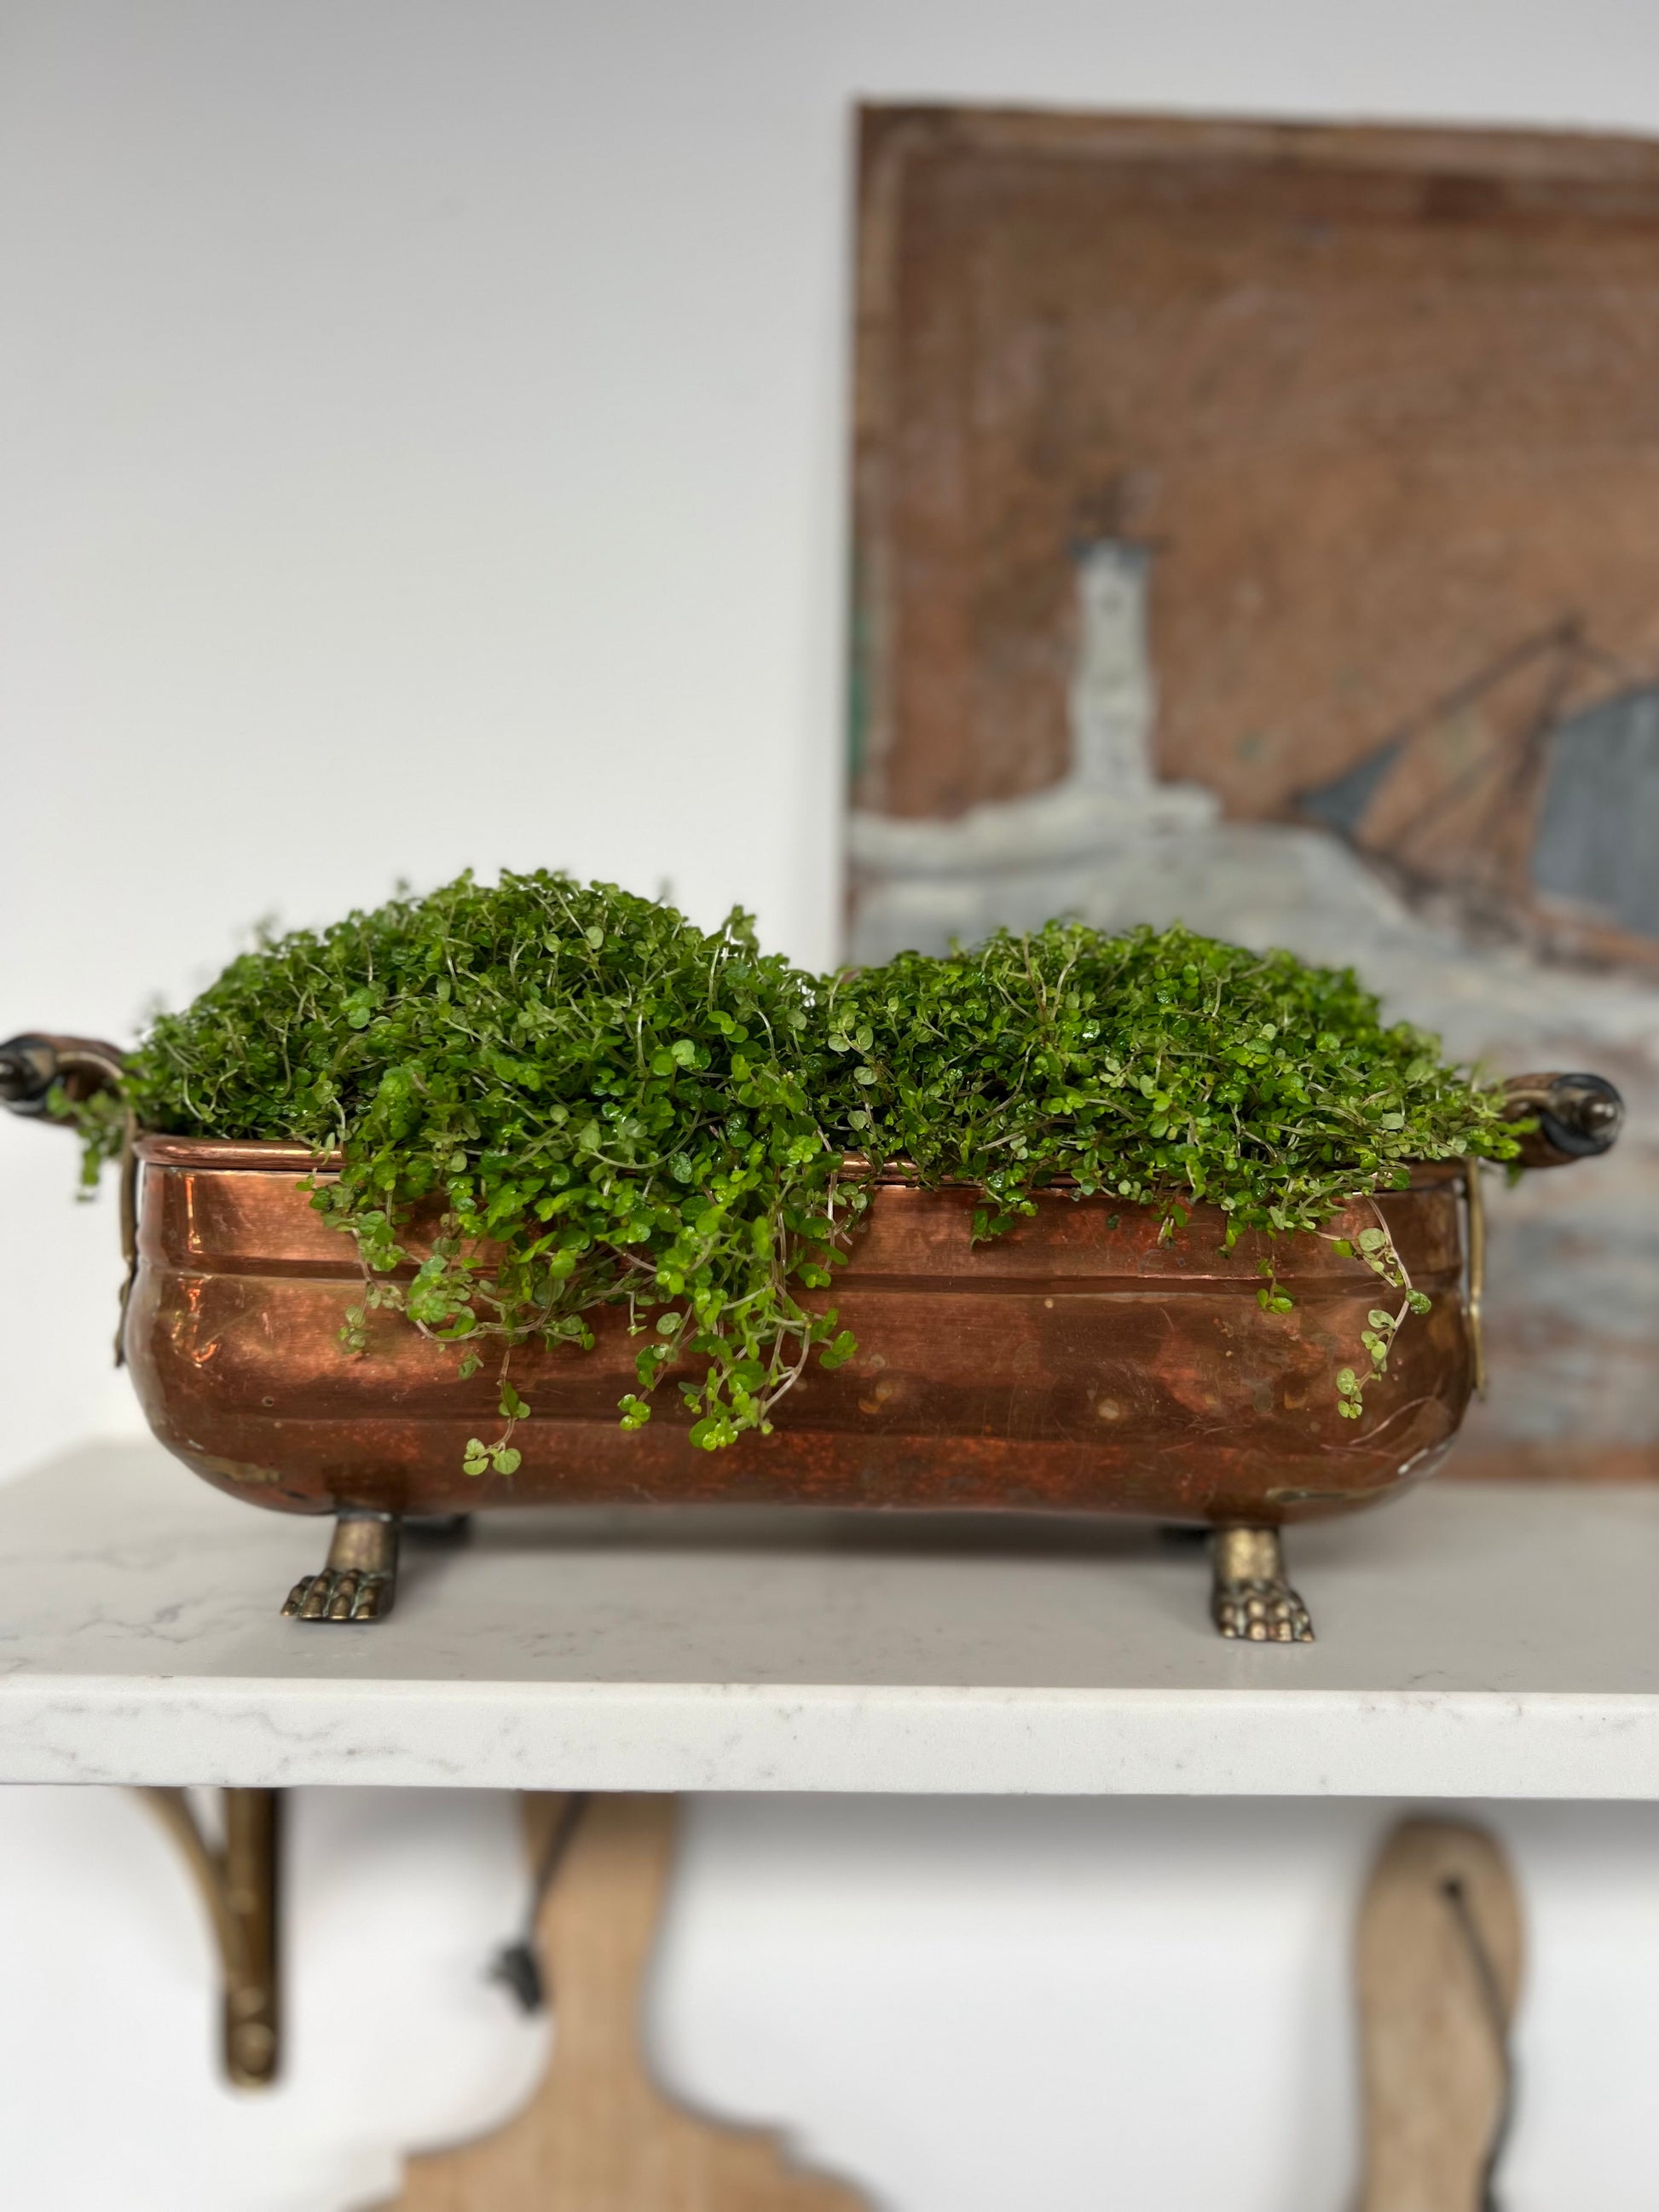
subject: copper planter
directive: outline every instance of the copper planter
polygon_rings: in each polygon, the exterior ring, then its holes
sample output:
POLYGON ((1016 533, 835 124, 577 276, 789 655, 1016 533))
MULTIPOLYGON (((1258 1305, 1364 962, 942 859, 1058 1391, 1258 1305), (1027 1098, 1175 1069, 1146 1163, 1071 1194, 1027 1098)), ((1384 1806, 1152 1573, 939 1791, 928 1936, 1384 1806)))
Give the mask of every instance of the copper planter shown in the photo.
MULTIPOLYGON (((1007 1237, 972 1245, 973 1192, 884 1179, 829 1297, 860 1342, 856 1357, 832 1374, 814 1364, 776 1411, 775 1429, 711 1455, 693 1447, 671 1375, 643 1431, 621 1430, 617 1401, 635 1386, 633 1344, 619 1308, 594 1316, 595 1349, 514 1352, 512 1379, 534 1410, 514 1434, 522 1462, 511 1479, 463 1473, 466 1439, 496 1433, 496 1385, 489 1366, 461 1381, 455 1351, 422 1337, 396 1314, 373 1314, 367 1354, 343 1351, 340 1325, 363 1287, 353 1243, 315 1213, 306 1187, 313 1157, 298 1146, 129 1133, 122 1204, 133 1265, 122 1332, 125 1352, 150 1426, 169 1450, 221 1489, 274 1510, 337 1516, 326 1569, 296 1585, 283 1611, 308 1620, 360 1621, 384 1616, 395 1593, 398 1529, 404 1518, 507 1505, 738 1502, 888 1510, 1020 1510, 1131 1515, 1216 1531, 1212 1615, 1223 1635, 1294 1643, 1312 1634, 1305 1608, 1285 1579, 1278 1528, 1376 1501, 1433 1471, 1450 1445, 1469 1398, 1478 1359, 1479 1206, 1460 1166, 1419 1169, 1408 1189, 1355 1204, 1318 1237, 1246 1237, 1224 1253, 1224 1216, 1206 1206, 1166 1239, 1157 1211, 1050 1191, 1007 1237), (1429 1315, 1409 1321, 1356 1422, 1340 1417, 1335 1378, 1360 1352, 1369 1311, 1398 1297, 1330 1239, 1357 1237, 1381 1215, 1429 1315), (1265 1312, 1257 1299, 1269 1258, 1291 1310, 1265 1312)), ((1511 1080, 1509 1111, 1530 1120, 1522 1159, 1545 1167, 1607 1151, 1623 1118, 1617 1091, 1595 1075, 1540 1075, 1511 1080)), ((121 1079, 120 1054, 100 1041, 32 1034, 0 1044, 0 1104, 39 1115, 59 1088, 75 1098, 121 1079)))
MULTIPOLYGON (((1224 1217, 1204 1206, 1164 1243, 1155 1211, 1052 1193, 1007 1237, 971 1245, 972 1193, 883 1182, 830 1294, 860 1351, 833 1374, 813 1366, 779 1408, 775 1431, 710 1454, 693 1447, 672 1386, 659 1390, 653 1422, 635 1433, 617 1426, 617 1401, 634 1385, 632 1340, 618 1309, 598 1316, 593 1351, 515 1352, 513 1378, 535 1412, 516 1431, 523 1464, 510 1480, 462 1474, 465 1439, 498 1430, 491 1366, 463 1382, 455 1351, 420 1336, 398 1315, 374 1315, 367 1355, 343 1352, 337 1334, 363 1283, 352 1244, 313 1211, 304 1184, 308 1158, 291 1146, 142 1138, 137 1274, 125 1328, 126 1355, 149 1424, 167 1448, 222 1490, 279 1510, 452 1513, 505 1504, 736 1500, 870 1508, 1021 1508, 1134 1514, 1178 1523, 1274 1525, 1366 1504, 1433 1470, 1451 1442, 1471 1392, 1462 1177, 1457 1169, 1427 1170, 1378 1203, 1413 1282, 1432 1298, 1431 1315, 1409 1322, 1358 1422, 1339 1418, 1334 1377, 1357 1358, 1368 1311, 1388 1296, 1364 1264, 1313 1235, 1221 1249, 1224 1217), (1291 1311, 1263 1311, 1258 1264, 1270 1251, 1291 1311)), ((1366 1201, 1330 1227, 1355 1237, 1376 1218, 1366 1201)))

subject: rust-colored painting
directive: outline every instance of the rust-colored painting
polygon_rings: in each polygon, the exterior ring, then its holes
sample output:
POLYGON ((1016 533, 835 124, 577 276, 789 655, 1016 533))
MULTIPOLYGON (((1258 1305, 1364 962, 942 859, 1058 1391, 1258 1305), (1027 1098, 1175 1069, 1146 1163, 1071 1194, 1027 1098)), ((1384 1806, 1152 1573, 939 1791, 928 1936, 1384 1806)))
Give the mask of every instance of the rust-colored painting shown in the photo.
POLYGON ((860 957, 1073 909, 1104 926, 1170 920, 1356 966, 1398 1011, 1497 1069, 1584 1064, 1620 1082, 1633 1111, 1622 1151, 1553 1189, 1547 1178, 1494 1202, 1493 1390, 1460 1455, 1465 1472, 1659 1475, 1659 144, 1602 137, 1206 122, 950 109, 872 108, 863 116, 859 268, 851 940, 860 957))

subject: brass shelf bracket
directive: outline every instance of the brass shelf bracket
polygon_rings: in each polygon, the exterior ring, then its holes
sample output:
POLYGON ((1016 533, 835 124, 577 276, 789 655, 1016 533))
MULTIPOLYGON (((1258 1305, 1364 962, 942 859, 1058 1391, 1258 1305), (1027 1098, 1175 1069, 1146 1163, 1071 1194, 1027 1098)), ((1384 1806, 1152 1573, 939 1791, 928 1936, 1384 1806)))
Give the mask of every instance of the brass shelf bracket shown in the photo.
POLYGON ((222 1790, 224 1841, 218 1848, 205 1835, 185 1789, 146 1786, 138 1790, 178 1844, 206 1905, 220 1960, 223 1996, 223 2063, 228 2081, 240 2088, 267 2087, 277 2075, 280 2055, 279 1928, 277 1888, 280 1791, 231 1788, 222 1790))

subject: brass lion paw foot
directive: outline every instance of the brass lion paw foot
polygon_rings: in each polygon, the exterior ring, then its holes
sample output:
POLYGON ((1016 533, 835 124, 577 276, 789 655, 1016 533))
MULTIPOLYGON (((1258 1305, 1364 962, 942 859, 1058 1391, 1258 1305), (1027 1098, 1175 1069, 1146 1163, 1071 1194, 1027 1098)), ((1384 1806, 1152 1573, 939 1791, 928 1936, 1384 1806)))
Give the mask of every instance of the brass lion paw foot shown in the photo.
POLYGON ((392 1610, 396 1593, 399 1523, 392 1514, 347 1511, 339 1515, 325 1570, 296 1582, 282 1609, 283 1617, 311 1621, 368 1622, 385 1618, 392 1610))
POLYGON ((319 1574, 301 1577, 295 1585, 282 1609, 283 1617, 313 1620, 374 1620, 390 1610, 396 1583, 385 1574, 368 1574, 351 1570, 340 1573, 326 1569, 319 1574))
POLYGON ((1222 1637, 1257 1642, 1306 1643, 1315 1640, 1308 1609, 1285 1578, 1277 1532, 1271 1529, 1231 1528, 1217 1531, 1212 1619, 1222 1637))
POLYGON ((1216 1583, 1212 1609, 1217 1628, 1224 1638, 1278 1642, 1310 1642, 1314 1640, 1310 1618, 1295 1590, 1281 1580, 1253 1580, 1216 1583))

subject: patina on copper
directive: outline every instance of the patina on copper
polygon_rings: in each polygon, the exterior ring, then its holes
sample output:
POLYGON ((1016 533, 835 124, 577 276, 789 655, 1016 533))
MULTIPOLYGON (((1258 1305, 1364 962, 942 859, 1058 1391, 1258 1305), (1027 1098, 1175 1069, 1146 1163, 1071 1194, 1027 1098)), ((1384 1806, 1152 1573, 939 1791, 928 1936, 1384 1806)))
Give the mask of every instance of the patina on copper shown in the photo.
POLYGON ((1321 1237, 1245 1237, 1224 1252, 1224 1216, 1206 1206, 1166 1237, 1156 1210, 1051 1192, 1005 1237, 971 1243, 972 1192, 883 1181, 830 1297, 859 1352, 834 1374, 814 1366, 778 1408, 775 1431, 712 1454, 694 1448, 671 1379, 643 1431, 617 1426, 617 1400, 635 1384, 624 1309, 596 1313, 594 1350, 519 1348, 512 1373, 534 1412, 514 1433, 523 1463, 512 1479, 462 1474, 465 1441, 499 1428, 492 1364, 463 1382, 455 1351, 420 1335, 396 1314, 371 1315, 368 1352, 348 1355, 338 1334, 363 1281, 352 1243, 313 1212, 306 1186, 314 1162, 300 1148, 151 1136, 140 1139, 139 1266, 126 1326, 127 1358, 148 1419, 167 1448, 222 1489, 281 1510, 438 1513, 513 1504, 745 1501, 844 1506, 1037 1508, 1137 1514, 1173 1522, 1279 1524, 1367 1503, 1433 1469, 1451 1441, 1472 1388, 1472 1347, 1464 1310, 1462 1170, 1419 1170, 1411 1189, 1354 1205, 1321 1237), (1380 1214, 1431 1312, 1406 1328, 1358 1422, 1340 1419, 1334 1383, 1383 1293, 1371 1271, 1329 1241, 1372 1226, 1380 1214), (1292 1310, 1263 1311, 1260 1263, 1270 1256, 1292 1310))

